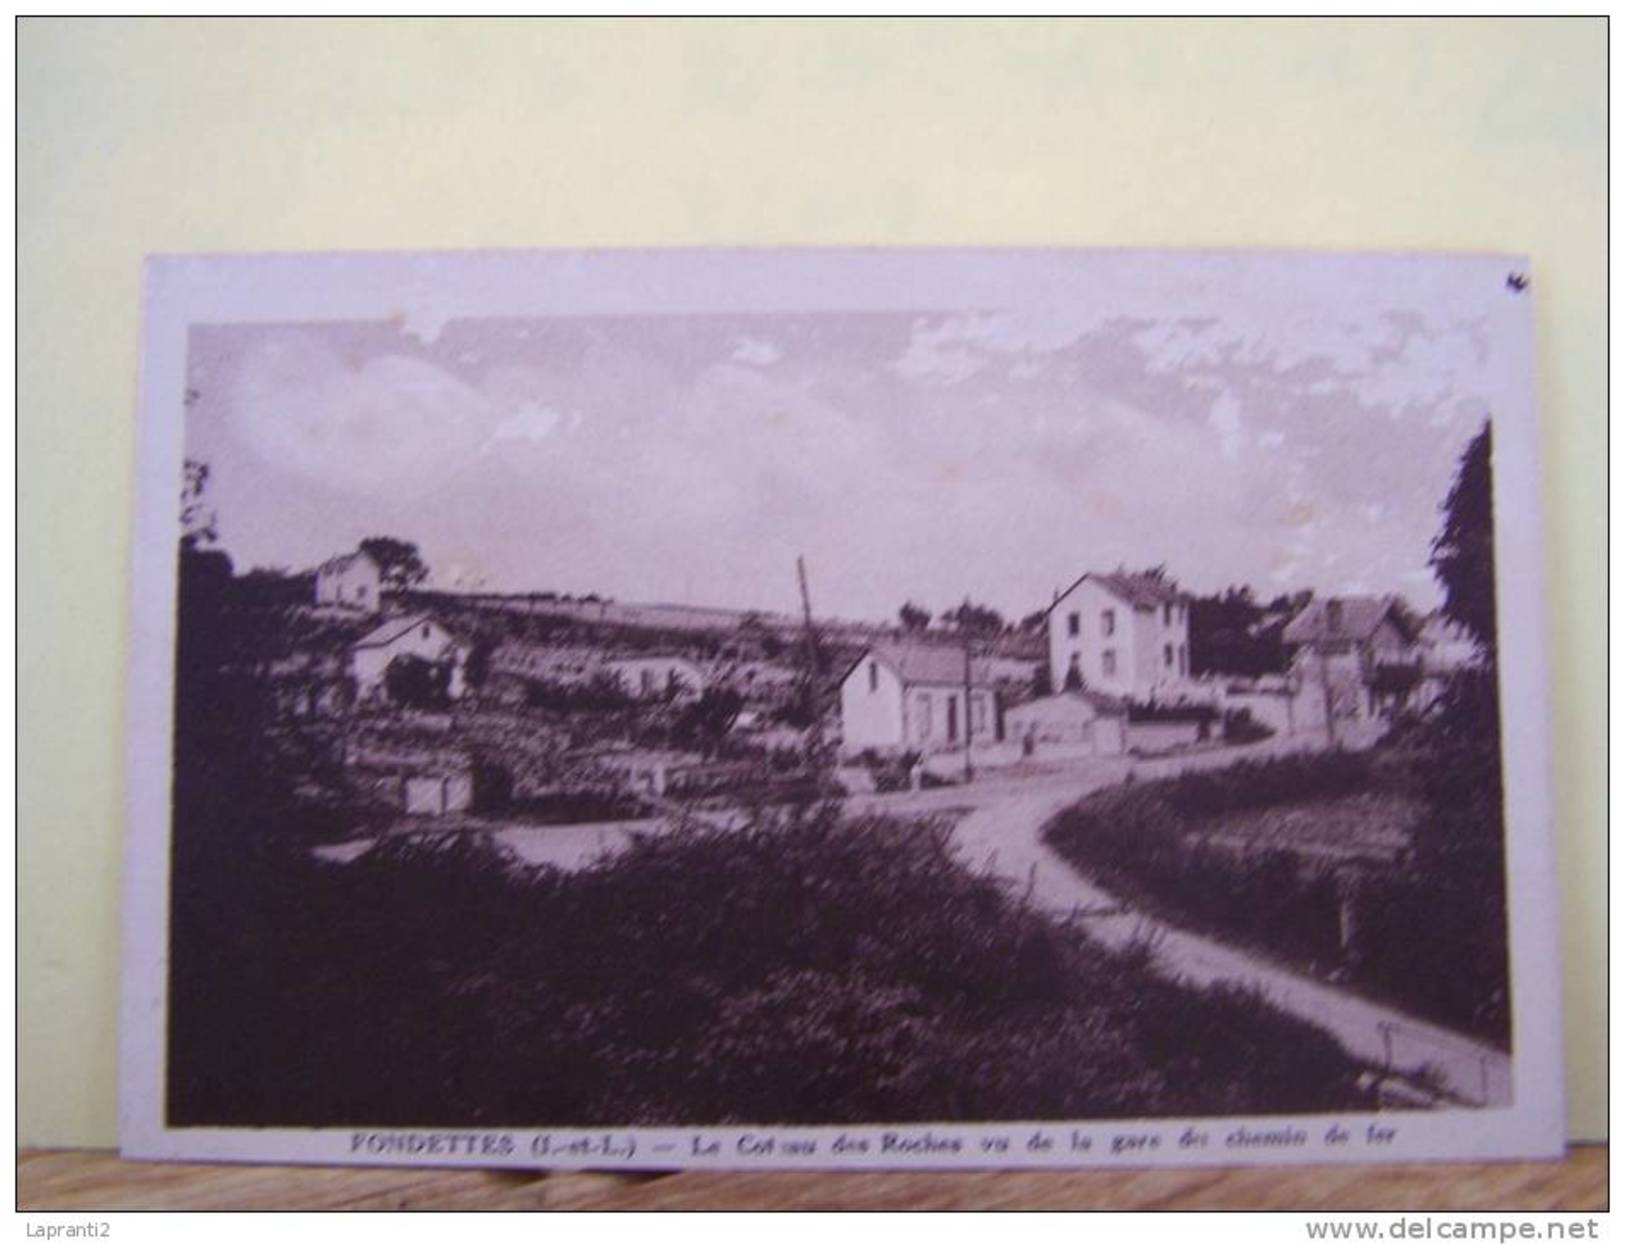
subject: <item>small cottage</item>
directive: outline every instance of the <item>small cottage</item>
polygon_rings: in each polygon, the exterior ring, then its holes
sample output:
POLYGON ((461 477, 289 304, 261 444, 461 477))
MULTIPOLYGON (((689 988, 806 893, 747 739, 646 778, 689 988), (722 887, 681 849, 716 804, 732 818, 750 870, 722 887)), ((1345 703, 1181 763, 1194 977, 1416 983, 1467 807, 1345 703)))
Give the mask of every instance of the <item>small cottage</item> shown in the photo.
POLYGON ((967 660, 961 648, 920 644, 885 644, 871 647, 850 667, 841 685, 842 750, 851 756, 869 749, 910 749, 927 752, 963 747, 968 733, 971 742, 991 742, 1003 737, 992 669, 988 658, 976 657, 967 660))
POLYGON ((389 619, 351 645, 350 664, 358 699, 364 701, 384 694, 386 675, 391 663, 402 656, 412 656, 435 666, 445 666, 447 674, 446 693, 451 699, 459 699, 465 690, 464 671, 469 646, 428 615, 421 613, 389 619))

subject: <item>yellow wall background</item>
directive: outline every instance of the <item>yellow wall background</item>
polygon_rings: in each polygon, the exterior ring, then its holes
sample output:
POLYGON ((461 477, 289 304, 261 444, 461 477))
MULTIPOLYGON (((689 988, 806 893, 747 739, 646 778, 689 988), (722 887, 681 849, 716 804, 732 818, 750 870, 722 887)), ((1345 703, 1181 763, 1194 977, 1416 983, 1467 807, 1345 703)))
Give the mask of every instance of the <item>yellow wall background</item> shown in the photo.
POLYGON ((1604 784, 1606 297, 1606 26, 1602 20, 1148 20, 1078 21, 22 21, 19 31, 20 771, 18 974, 21 1144, 106 1146, 115 1143, 122 725, 141 257, 159 251, 755 244, 1214 246, 1508 250, 1532 255, 1548 509, 1548 597, 1572 1132, 1579 1139, 1605 1136, 1605 837, 1604 784))

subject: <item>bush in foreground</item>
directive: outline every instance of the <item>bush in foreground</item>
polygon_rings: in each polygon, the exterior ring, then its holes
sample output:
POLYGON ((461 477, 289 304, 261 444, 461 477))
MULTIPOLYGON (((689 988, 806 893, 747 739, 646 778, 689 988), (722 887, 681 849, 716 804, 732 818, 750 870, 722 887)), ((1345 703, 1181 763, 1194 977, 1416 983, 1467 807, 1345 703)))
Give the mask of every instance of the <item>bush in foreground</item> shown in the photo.
MULTIPOLYGON (((844 821, 828 810, 765 820, 741 832, 680 828, 572 875, 524 866, 478 837, 387 841, 347 866, 265 851, 215 857, 219 872, 177 885, 169 1115, 174 1125, 482 1125, 830 1122, 1103 1117, 1330 1111, 1363 1106, 1355 1067, 1327 1034, 1234 990, 1192 991, 1153 975, 1144 951, 1115 952, 1013 900, 999 883, 963 868, 941 832, 879 820, 844 821)), ((184 865, 207 872, 207 852, 184 865)))

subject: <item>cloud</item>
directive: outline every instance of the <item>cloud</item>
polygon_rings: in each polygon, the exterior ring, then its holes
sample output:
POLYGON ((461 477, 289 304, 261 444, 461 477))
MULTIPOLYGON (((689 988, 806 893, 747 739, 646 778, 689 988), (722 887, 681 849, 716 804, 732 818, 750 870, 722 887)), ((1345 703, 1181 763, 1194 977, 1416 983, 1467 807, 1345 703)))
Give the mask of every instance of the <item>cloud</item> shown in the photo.
POLYGON ((986 340, 975 330, 980 318, 952 317, 938 322, 921 320, 914 322, 908 345, 902 355, 893 362, 894 370, 907 380, 949 386, 963 382, 983 370, 987 362, 986 340))
POLYGON ((427 358, 396 352, 358 359, 308 330, 269 333, 245 351, 229 383, 228 411, 241 438, 266 462, 332 490, 384 499, 420 496, 477 464, 486 455, 547 444, 575 431, 582 423, 582 410, 561 400, 559 379, 535 367, 506 365, 493 368, 475 385, 427 358))
POLYGON ((431 362, 401 354, 385 354, 363 360, 348 359, 312 333, 295 331, 270 336, 251 347, 231 380, 229 411, 240 436, 264 459, 282 469, 344 491, 388 493, 410 484, 432 483, 474 456, 498 412, 481 392, 431 362))
POLYGON ((782 359, 782 351, 777 345, 762 339, 747 337, 741 337, 736 340, 732 356, 734 362, 755 367, 768 367, 782 359))
POLYGON ((426 299, 412 303, 399 317, 402 331, 427 346, 434 345, 446 327, 455 317, 449 308, 434 300, 426 299))
POLYGON ((1218 433, 1221 451, 1225 458, 1232 460, 1237 459, 1242 442, 1242 424, 1240 404, 1232 394, 1225 392, 1214 402, 1208 417, 1209 424, 1218 433))
POLYGON ((491 433, 490 440, 492 444, 507 441, 526 441, 536 443, 547 441, 559 427, 563 419, 559 411, 550 406, 532 401, 527 401, 501 421, 491 433))
MULTIPOLYGON (((462 319, 430 348, 390 335, 258 328, 230 353, 229 418, 240 440, 289 473, 355 499, 346 511, 325 494, 311 506, 311 557, 328 553, 324 512, 366 514, 365 530, 400 530, 433 546, 446 581, 785 607, 796 553, 805 552, 820 577, 821 607, 861 617, 886 617, 907 594, 946 604, 968 593, 1023 612, 1089 565, 1166 562, 1196 590, 1243 582, 1332 587, 1361 578, 1393 584, 1422 561, 1459 443, 1451 423, 1477 418, 1463 396, 1480 349, 1469 327, 1354 312, 1278 321, 1246 305, 1225 316, 1131 316, 1096 299, 1090 306, 898 316, 855 326, 845 317, 602 320, 538 331, 462 319), (795 377, 774 366, 795 341, 795 377)), ((267 534, 290 522, 292 482, 285 496, 253 499, 267 534)), ((264 560, 297 560, 267 538, 264 560)))

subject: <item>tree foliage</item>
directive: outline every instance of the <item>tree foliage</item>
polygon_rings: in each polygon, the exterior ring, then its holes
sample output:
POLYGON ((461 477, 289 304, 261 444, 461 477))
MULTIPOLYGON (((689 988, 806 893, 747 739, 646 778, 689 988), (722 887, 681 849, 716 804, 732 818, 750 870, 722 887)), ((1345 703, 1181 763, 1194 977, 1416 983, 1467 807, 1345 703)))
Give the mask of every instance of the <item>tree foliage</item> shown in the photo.
POLYGON ((491 667, 492 645, 489 641, 481 640, 472 645, 464 662, 463 677, 465 682, 470 688, 481 689, 489 679, 491 667))
POLYGON ((1004 630, 1005 623, 1001 614, 993 608, 972 602, 968 598, 959 606, 942 613, 941 622, 960 633, 978 636, 996 636, 1004 630))
POLYGON ((694 825, 646 837, 573 873, 524 866, 483 835, 389 838, 347 865, 291 853, 266 861, 241 852, 209 885, 170 997, 186 1024, 170 1027, 168 1118, 171 1125, 490 1127, 564 1125, 1009 1120, 1338 1112, 1370 1106, 1357 1066, 1331 1037, 1252 994, 1191 986, 1150 972, 1144 954, 1110 947, 1028 905, 954 855, 949 835, 873 818, 846 820, 824 805, 722 831, 694 825))
POLYGON ((705 690, 699 698, 688 705, 680 712, 674 730, 677 741, 683 745, 695 747, 709 756, 727 736, 744 705, 743 697, 735 690, 724 687, 712 687, 705 690))
POLYGON ((382 582, 385 589, 400 590, 410 588, 424 581, 428 575, 428 568, 421 556, 418 546, 414 543, 387 536, 375 536, 362 540, 360 550, 369 555, 380 567, 382 582))
POLYGON ((181 542, 184 549, 195 549, 212 544, 218 539, 217 515, 205 498, 210 477, 210 467, 206 462, 188 459, 184 462, 180 517, 182 534, 181 542))
POLYGON ((1284 672, 1288 663, 1281 637, 1291 611, 1259 605, 1248 586, 1231 586, 1222 593, 1192 598, 1189 604, 1190 663, 1193 675, 1217 674, 1250 677, 1284 672))
POLYGON ((1455 481, 1441 508, 1445 520, 1432 545, 1430 563, 1444 592, 1443 614, 1466 629, 1493 662, 1495 646, 1495 585, 1491 424, 1487 421, 1463 452, 1455 481))
POLYGON ((932 618, 930 610, 909 601, 899 608, 898 615, 900 623, 905 632, 914 633, 924 632, 929 626, 932 618))
POLYGON ((449 687, 450 667, 445 663, 431 662, 413 654, 407 653, 395 657, 385 670, 385 685, 390 697, 395 703, 411 708, 425 709, 442 707, 449 703, 449 687))

